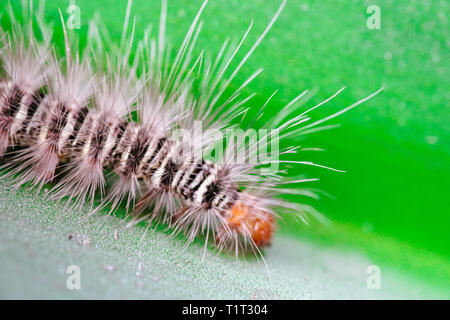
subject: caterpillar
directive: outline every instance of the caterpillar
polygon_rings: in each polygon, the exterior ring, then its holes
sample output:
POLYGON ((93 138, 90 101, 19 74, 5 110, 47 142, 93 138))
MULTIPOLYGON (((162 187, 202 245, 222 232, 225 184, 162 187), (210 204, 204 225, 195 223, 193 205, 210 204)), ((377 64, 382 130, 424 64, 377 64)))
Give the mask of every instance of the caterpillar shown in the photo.
POLYGON ((12 178, 16 186, 26 185, 40 191, 47 182, 51 184, 50 199, 64 201, 72 208, 90 207, 90 215, 108 206, 111 214, 121 205, 125 205, 130 226, 143 221, 148 221, 147 231, 154 223, 164 223, 175 233, 184 233, 188 244, 201 234, 205 239, 205 247, 212 242, 217 248, 238 254, 251 252, 262 257, 261 250, 271 243, 279 215, 283 212, 297 215, 307 224, 309 216, 322 221, 327 220, 309 205, 289 202, 282 197, 288 194, 317 197, 315 192, 295 185, 318 180, 291 176, 282 165, 309 165, 339 171, 330 167, 288 156, 299 154, 299 146, 288 146, 274 155, 268 147, 277 147, 286 139, 333 127, 322 124, 354 108, 379 93, 382 88, 357 102, 321 119, 313 121, 309 114, 338 95, 344 87, 317 105, 302 109, 311 94, 305 90, 282 108, 274 118, 264 120, 264 110, 275 93, 271 95, 263 106, 249 106, 254 93, 245 96, 244 89, 263 70, 257 70, 233 91, 229 86, 280 15, 286 2, 282 2, 270 22, 235 68, 231 66, 251 30, 252 24, 237 43, 225 42, 213 60, 203 51, 195 56, 194 50, 202 25, 200 18, 208 1, 201 5, 179 49, 173 51, 165 38, 167 3, 162 0, 159 30, 156 38, 151 36, 151 28, 147 29, 142 40, 134 39, 135 23, 130 27, 130 0, 127 7, 121 41, 117 44, 110 41, 106 30, 95 19, 89 24, 88 39, 83 51, 76 47, 76 36, 67 29, 61 14, 65 52, 60 56, 52 41, 52 33, 39 14, 23 23, 17 21, 10 7, 11 30, 0 30, 2 72, 0 86, 0 157, 4 159, 3 176, 12 178), (232 135, 231 139, 224 138, 226 132, 240 130, 250 109, 255 115, 247 129, 258 122, 265 130, 256 143, 246 144, 247 135, 232 135), (36 19, 40 31, 32 27, 31 19, 36 19))

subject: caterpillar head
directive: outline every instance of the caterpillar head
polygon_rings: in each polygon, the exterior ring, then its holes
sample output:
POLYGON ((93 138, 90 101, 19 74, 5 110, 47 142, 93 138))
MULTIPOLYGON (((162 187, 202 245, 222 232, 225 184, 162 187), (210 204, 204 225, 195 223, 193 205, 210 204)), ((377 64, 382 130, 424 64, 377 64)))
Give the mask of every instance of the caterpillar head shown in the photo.
POLYGON ((228 209, 225 215, 225 221, 221 229, 218 234, 217 241, 220 247, 224 247, 230 249, 244 249, 245 252, 249 249, 261 248, 271 244, 272 236, 275 230, 275 221, 273 213, 268 209, 261 205, 262 200, 254 196, 246 193, 241 193, 239 199, 235 201, 233 205, 228 209))

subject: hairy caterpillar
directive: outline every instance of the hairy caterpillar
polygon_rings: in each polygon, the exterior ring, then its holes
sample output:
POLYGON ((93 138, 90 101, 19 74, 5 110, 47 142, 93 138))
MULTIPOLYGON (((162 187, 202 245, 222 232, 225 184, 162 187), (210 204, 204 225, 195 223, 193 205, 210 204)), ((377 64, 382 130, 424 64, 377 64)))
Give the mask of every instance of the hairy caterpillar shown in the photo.
MULTIPOLYGON (((166 223, 175 232, 185 232, 189 244, 199 234, 205 235, 205 246, 211 238, 219 250, 226 249, 237 253, 250 251, 260 255, 260 249, 270 244, 275 228, 275 221, 281 211, 290 211, 306 221, 308 215, 323 219, 311 206, 288 202, 279 197, 285 194, 316 195, 312 192, 285 186, 316 180, 288 176, 285 170, 264 170, 264 166, 283 163, 318 166, 334 170, 308 161, 273 158, 267 148, 272 141, 278 142, 289 137, 327 128, 319 125, 355 107, 377 94, 380 90, 338 112, 312 122, 309 112, 333 99, 343 88, 319 104, 303 110, 299 108, 309 96, 306 90, 284 107, 274 119, 267 120, 260 127, 271 129, 265 132, 256 145, 246 145, 245 135, 224 142, 223 133, 245 115, 252 95, 244 97, 243 90, 262 70, 258 70, 229 95, 225 96, 230 84, 278 18, 284 6, 284 1, 266 28, 233 70, 230 66, 251 30, 251 24, 237 44, 225 43, 215 59, 209 59, 204 52, 195 57, 194 48, 201 29, 200 17, 207 1, 203 3, 190 27, 182 44, 174 56, 165 41, 166 1, 162 1, 162 12, 157 39, 151 38, 149 30, 139 42, 134 39, 134 25, 129 31, 131 0, 128 5, 121 42, 105 44, 106 34, 94 22, 90 24, 88 42, 80 55, 64 26, 66 55, 60 59, 51 44, 51 32, 37 16, 42 40, 37 40, 31 25, 14 22, 10 31, 1 31, 1 58, 4 71, 0 86, 0 156, 5 156, 5 175, 13 177, 17 185, 28 185, 41 189, 47 182, 52 182, 51 198, 59 200, 65 199, 70 206, 79 207, 88 203, 93 213, 107 206, 112 212, 124 202, 131 218, 130 225, 146 220, 166 223), (204 156, 217 144, 226 144, 224 152, 212 161, 204 156), (106 172, 111 173, 112 182, 107 182, 106 172), (100 204, 93 208, 99 198, 100 204)), ((295 154, 299 147, 293 146, 279 151, 279 156, 295 154)), ((251 123, 260 121, 270 97, 257 114, 251 123)))

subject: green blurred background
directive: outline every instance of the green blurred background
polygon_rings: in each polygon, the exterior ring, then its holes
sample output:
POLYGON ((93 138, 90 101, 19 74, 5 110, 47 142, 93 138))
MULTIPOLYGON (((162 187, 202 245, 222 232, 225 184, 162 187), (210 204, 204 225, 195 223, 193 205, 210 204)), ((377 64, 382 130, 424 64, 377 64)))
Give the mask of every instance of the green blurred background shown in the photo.
MULTIPOLYGON (((290 0, 275 25, 233 82, 235 88, 260 66, 265 70, 249 86, 248 90, 259 93, 249 104, 258 109, 275 90, 279 90, 271 102, 271 110, 274 114, 304 89, 317 89, 316 93, 305 108, 323 100, 343 86, 348 88, 336 99, 313 112, 316 119, 340 110, 383 86, 385 90, 373 99, 331 122, 340 128, 309 135, 301 146, 325 148, 326 152, 301 152, 302 160, 310 160, 348 171, 344 174, 318 169, 297 167, 292 172, 321 178, 313 185, 333 195, 311 203, 335 223, 329 229, 318 225, 307 228, 287 218, 280 225, 281 232, 309 237, 327 244, 348 245, 368 254, 400 266, 449 287, 450 283, 449 197, 450 185, 450 89, 450 40, 448 24, 449 3, 445 1, 378 1, 290 0), (378 5, 381 10, 381 29, 368 30, 366 22, 370 15, 366 12, 368 5, 378 5)), ((198 53, 202 48, 212 55, 216 54, 227 37, 238 41, 253 18, 256 23, 239 56, 244 55, 273 16, 282 1, 219 1, 211 0, 202 16, 204 25, 196 47, 198 53)), ((81 10, 81 30, 76 30, 85 40, 88 21, 98 12, 115 39, 120 39, 126 1, 96 1, 75 1, 81 10)), ((202 1, 198 0, 170 0, 168 4, 167 37, 176 47, 180 44, 202 1)), ((136 16, 136 38, 140 39, 146 26, 151 22, 157 30, 160 12, 160 1, 134 1, 131 14, 136 16)), ((69 1, 46 1, 45 19, 55 25, 55 41, 63 44, 58 7, 64 12, 69 1)), ((2 0, 2 10, 6 7, 2 0)))

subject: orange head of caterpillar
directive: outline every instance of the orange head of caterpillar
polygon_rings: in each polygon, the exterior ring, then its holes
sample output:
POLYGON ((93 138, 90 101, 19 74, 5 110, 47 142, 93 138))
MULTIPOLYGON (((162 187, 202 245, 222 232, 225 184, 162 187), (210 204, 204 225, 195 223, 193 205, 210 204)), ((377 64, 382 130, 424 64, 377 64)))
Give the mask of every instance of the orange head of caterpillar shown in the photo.
POLYGON ((228 209, 225 215, 225 219, 224 224, 218 235, 217 241, 221 247, 227 247, 231 249, 239 247, 241 249, 247 249, 253 246, 260 248, 270 245, 273 234, 275 230, 275 220, 273 214, 268 210, 258 206, 258 198, 247 195, 243 195, 228 209))

